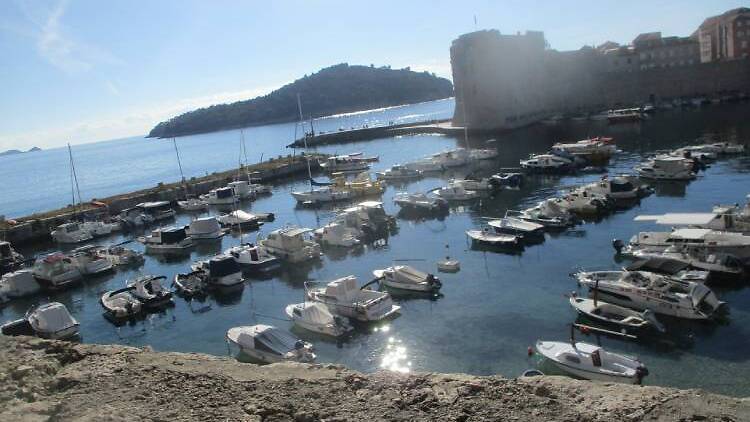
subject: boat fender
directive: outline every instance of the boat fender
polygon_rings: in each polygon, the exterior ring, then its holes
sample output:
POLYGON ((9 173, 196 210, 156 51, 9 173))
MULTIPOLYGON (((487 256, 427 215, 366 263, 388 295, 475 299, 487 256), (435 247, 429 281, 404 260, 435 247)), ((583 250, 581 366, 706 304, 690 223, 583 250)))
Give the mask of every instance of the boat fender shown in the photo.
POLYGON ((528 346, 527 349, 527 354, 529 357, 534 355, 534 349, 530 346, 528 346))

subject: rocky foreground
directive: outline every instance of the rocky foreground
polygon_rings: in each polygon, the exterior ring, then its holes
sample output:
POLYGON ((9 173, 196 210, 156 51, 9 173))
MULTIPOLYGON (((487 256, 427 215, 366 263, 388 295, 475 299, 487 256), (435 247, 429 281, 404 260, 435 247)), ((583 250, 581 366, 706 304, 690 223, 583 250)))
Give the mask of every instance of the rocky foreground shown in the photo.
POLYGON ((538 377, 520 380, 452 374, 418 374, 404 375, 389 373, 363 374, 332 365, 281 364, 264 366, 237 363, 230 359, 196 354, 162 353, 130 347, 78 344, 21 337, 15 338, 0 336, 0 421, 83 420, 109 421, 159 420, 330 421, 418 420, 447 421, 489 420, 620 421, 750 421, 750 400, 715 395, 695 390, 678 390, 656 387, 640 387, 578 381, 559 377, 538 377))

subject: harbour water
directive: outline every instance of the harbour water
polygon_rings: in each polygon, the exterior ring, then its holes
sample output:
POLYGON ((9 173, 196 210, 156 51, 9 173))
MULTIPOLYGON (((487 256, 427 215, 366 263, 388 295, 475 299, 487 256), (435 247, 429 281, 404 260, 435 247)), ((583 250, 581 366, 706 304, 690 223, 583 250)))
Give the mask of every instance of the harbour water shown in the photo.
MULTIPOLYGON (((0 321, 20 317, 31 304, 52 299, 66 304, 80 322, 84 342, 151 346, 157 350, 227 354, 224 336, 228 327, 264 323, 290 329, 283 307, 303 300, 303 283, 308 280, 325 281, 352 274, 363 283, 372 279, 371 271, 406 259, 415 268, 435 272, 435 261, 448 254, 460 260, 463 269, 455 274, 438 274, 443 282, 441 297, 395 297, 402 307, 401 316, 389 322, 359 329, 353 337, 339 343, 293 329, 295 334, 314 343, 320 362, 338 362, 356 370, 373 371, 383 367, 398 370, 502 374, 512 378, 536 363, 525 352, 537 339, 566 340, 575 315, 564 296, 578 288, 569 274, 578 269, 617 269, 624 264, 613 259, 612 238, 627 239, 638 231, 657 229, 653 224, 633 222, 635 215, 709 210, 714 204, 743 202, 750 191, 750 156, 721 159, 690 183, 656 183, 656 193, 634 207, 547 237, 546 241, 514 255, 470 250, 464 232, 507 210, 527 207, 568 187, 597 179, 599 175, 530 178, 520 191, 503 191, 494 198, 451 208, 450 215, 440 219, 398 219, 399 230, 388 238, 386 246, 367 246, 353 250, 328 250, 320 263, 285 268, 279 275, 266 280, 251 280, 239 294, 190 302, 177 298, 172 308, 129 325, 116 327, 102 317, 99 295, 141 272, 168 276, 186 271, 190 263, 241 242, 237 236, 226 236, 220 243, 200 245, 190 256, 180 260, 162 260, 148 255, 143 267, 84 282, 82 286, 64 292, 12 302, 1 310, 0 321)), ((596 135, 614 136, 621 151, 611 160, 610 173, 629 173, 645 152, 714 140, 750 143, 750 104, 739 104, 659 113, 641 124, 609 126, 604 122, 571 122, 555 126, 540 125, 497 136, 497 142, 485 145, 486 138, 471 139, 472 147, 497 146, 501 157, 484 165, 388 188, 382 198, 390 215, 399 213, 391 198, 399 191, 425 191, 472 171, 481 175, 494 173, 501 167, 517 166, 519 158, 548 149, 555 141, 573 141, 596 135)), ((729 303, 730 313, 727 322, 670 322, 670 335, 658 341, 638 342, 579 335, 579 339, 600 344, 615 351, 639 356, 651 370, 645 384, 704 389, 739 396, 750 396, 750 356, 750 288, 716 288, 719 298, 729 303)), ((102 196, 178 179, 171 143, 153 140, 144 142, 131 139, 75 147, 76 161, 83 196, 102 196)), ((2 176, 14 177, 11 190, 0 195, 0 214, 17 215, 66 204, 70 189, 65 156, 55 158, 52 150, 37 156, 30 154, 13 159, 14 172, 2 167, 2 176), (51 167, 35 160, 61 160, 60 174, 50 175, 51 167)), ((464 144, 462 140, 444 136, 410 136, 323 147, 319 151, 347 153, 357 151, 381 156, 373 171, 464 144)), ((231 131, 178 139, 187 175, 228 168, 237 162, 239 131, 231 131)), ((298 209, 288 192, 306 187, 304 179, 273 186, 273 195, 242 205, 245 210, 276 213, 276 221, 263 227, 262 234, 288 223, 310 227, 322 226, 331 218, 333 210, 298 209)), ((246 130, 248 145, 266 145, 274 132, 293 131, 291 124, 246 130)), ((432 119, 449 115, 452 102, 420 105, 432 119)), ((421 113, 408 107, 392 113, 411 116, 421 113)), ((263 153, 282 154, 284 141, 263 153)), ((188 224, 190 216, 179 215, 176 223, 188 224)), ((45 249, 22 250, 28 257, 45 249)), ((104 241, 114 243, 124 239, 117 235, 104 241)), ((259 148, 249 159, 260 159, 259 148)), ((256 232, 244 238, 254 242, 256 232)))

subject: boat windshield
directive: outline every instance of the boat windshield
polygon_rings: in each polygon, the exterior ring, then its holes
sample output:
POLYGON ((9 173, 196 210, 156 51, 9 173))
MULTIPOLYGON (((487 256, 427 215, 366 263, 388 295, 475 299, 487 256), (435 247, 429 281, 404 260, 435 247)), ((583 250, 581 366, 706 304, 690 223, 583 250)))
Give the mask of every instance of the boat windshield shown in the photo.
POLYGON ((269 329, 260 334, 255 337, 255 348, 262 350, 266 350, 281 355, 295 349, 295 346, 298 340, 292 336, 276 329, 269 329))

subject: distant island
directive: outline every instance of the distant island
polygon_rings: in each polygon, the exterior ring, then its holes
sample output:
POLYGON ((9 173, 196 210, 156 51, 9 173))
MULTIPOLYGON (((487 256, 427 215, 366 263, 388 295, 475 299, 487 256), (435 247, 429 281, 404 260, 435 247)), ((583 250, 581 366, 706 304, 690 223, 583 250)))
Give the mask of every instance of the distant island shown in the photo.
POLYGON ((23 151, 15 149, 8 150, 3 152, 0 152, 0 156, 14 155, 17 154, 28 153, 32 152, 41 151, 41 148, 35 147, 33 147, 27 151, 23 151))
POLYGON ((304 118, 327 116, 335 114, 408 104, 447 98, 453 95, 453 87, 451 81, 426 72, 414 72, 408 68, 395 70, 388 67, 350 65, 343 63, 323 69, 316 73, 297 80, 261 97, 229 104, 216 105, 191 111, 160 123, 151 130, 148 136, 161 138, 209 132, 242 127, 295 121, 299 119, 297 104, 297 94, 301 95, 304 118))

